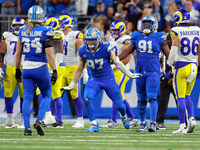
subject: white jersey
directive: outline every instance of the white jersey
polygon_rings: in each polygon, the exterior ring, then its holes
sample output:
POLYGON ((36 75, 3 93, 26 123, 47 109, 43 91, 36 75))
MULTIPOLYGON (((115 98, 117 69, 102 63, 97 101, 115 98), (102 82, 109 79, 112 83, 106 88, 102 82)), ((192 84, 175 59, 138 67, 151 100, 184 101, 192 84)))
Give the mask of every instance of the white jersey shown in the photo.
MULTIPOLYGON (((129 35, 125 35, 121 37, 115 41, 116 40, 110 39, 110 41, 109 41, 112 47, 113 47, 113 51, 117 57, 120 53, 121 55, 123 45, 129 45, 130 43, 131 37, 129 35)), ((126 67, 129 68, 129 63, 128 64, 127 62, 126 67)))
POLYGON ((200 34, 200 28, 196 26, 193 26, 189 27, 175 27, 171 29, 170 34, 171 37, 177 37, 179 40, 179 46, 178 51, 176 55, 175 61, 178 62, 178 61, 185 62, 197 62, 197 51, 199 42, 200 34))
MULTIPOLYGON (((13 34, 12 32, 4 32, 2 36, 3 36, 2 39, 5 40, 6 44, 6 47, 7 51, 4 58, 4 64, 10 66, 15 66, 15 58, 16 50, 17 46, 18 36, 13 34)), ((21 66, 24 60, 24 55, 22 55, 22 59, 21 66)))
POLYGON ((65 61, 66 66, 70 66, 78 64, 78 54, 76 48, 75 43, 78 38, 83 38, 83 36, 81 32, 79 31, 72 31, 68 33, 66 34, 68 35, 64 35, 64 44, 63 59, 64 63, 65 61))

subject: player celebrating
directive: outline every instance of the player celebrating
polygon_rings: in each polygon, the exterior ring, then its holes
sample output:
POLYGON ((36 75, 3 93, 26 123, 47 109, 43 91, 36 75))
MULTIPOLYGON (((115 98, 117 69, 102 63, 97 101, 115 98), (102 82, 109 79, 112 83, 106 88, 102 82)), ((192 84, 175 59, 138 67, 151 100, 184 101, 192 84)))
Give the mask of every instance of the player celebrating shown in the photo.
POLYGON ((25 127, 24 134, 26 136, 32 135, 32 132, 30 128, 30 107, 33 97, 36 84, 39 88, 43 97, 43 99, 40 104, 39 111, 36 122, 33 127, 37 129, 37 133, 42 136, 44 135, 42 128, 42 121, 47 110, 50 105, 51 97, 51 80, 53 85, 57 78, 57 74, 54 56, 52 46, 53 48, 53 44, 52 39, 55 34, 53 29, 51 27, 43 25, 44 15, 44 11, 40 6, 34 5, 29 9, 28 14, 28 25, 20 28, 19 37, 17 44, 16 60, 16 77, 19 82, 22 75, 23 81, 24 100, 23 104, 22 109, 24 119, 24 123, 25 127), (25 59, 23 65, 23 75, 20 70, 20 66, 22 51, 25 55, 25 59), (47 65, 47 60, 50 65, 53 72, 51 79, 50 77, 47 65))
POLYGON ((69 86, 67 86, 60 89, 63 90, 71 90, 75 88, 80 78, 83 69, 86 62, 89 69, 90 67, 92 77, 86 85, 85 87, 84 94, 84 100, 87 112, 91 123, 90 129, 86 131, 89 132, 99 132, 99 128, 95 118, 94 107, 92 101, 95 97, 100 91, 103 88, 109 97, 114 103, 119 111, 121 115, 122 121, 125 128, 128 129, 130 128, 129 121, 128 122, 125 112, 126 114, 126 108, 123 102, 119 86, 116 84, 112 70, 110 65, 110 61, 111 59, 116 66, 119 69, 130 78, 136 78, 140 76, 140 74, 133 74, 129 71, 127 69, 120 60, 116 56, 112 50, 112 48, 109 43, 106 43, 100 42, 100 33, 98 29, 91 27, 86 31, 84 39, 85 45, 79 48, 78 53, 79 51, 79 62, 72 81, 69 86))
MULTIPOLYGON (((78 48, 84 44, 83 39, 83 34, 79 31, 72 31, 72 28, 74 24, 74 20, 73 17, 68 14, 64 14, 59 17, 60 25, 60 30, 63 30, 64 36, 64 53, 63 59, 66 65, 66 69, 63 78, 63 86, 69 85, 71 82, 73 78, 75 70, 76 70, 78 62, 78 57, 77 52, 78 48)), ((77 122, 71 127, 76 128, 84 128, 83 114, 84 106, 83 101, 81 97, 80 92, 78 85, 71 91, 70 92, 71 96, 74 101, 77 113, 77 118, 78 116, 77 122)))
MULTIPOLYGON (((180 122, 180 126, 178 130, 171 132, 174 133, 192 133, 196 125, 196 121, 194 117, 193 101, 192 100, 190 96, 196 80, 197 70, 197 61, 196 56, 198 51, 198 55, 200 58, 199 40, 200 31, 199 27, 194 26, 188 27, 188 25, 190 22, 190 13, 183 9, 181 9, 176 11, 173 17, 174 21, 177 25, 177 27, 173 27, 170 32, 170 35, 172 39, 172 45, 169 57, 168 63, 171 67, 172 66, 175 60, 175 67, 173 79, 173 88, 175 92, 177 99, 179 116, 180 122), (185 117, 186 112, 185 108, 187 109, 189 120, 188 127, 186 130, 185 117)), ((200 64, 200 59, 198 60, 198 64, 199 66, 200 64)), ((198 72, 200 67, 198 66, 198 72)))
POLYGON ((25 25, 25 20, 19 17, 18 17, 14 19, 13 20, 11 24, 12 32, 4 32, 2 38, 2 40, 0 52, 0 78, 2 81, 3 77, 3 72, 2 67, 3 69, 3 62, 6 66, 4 82, 4 90, 5 104, 7 112, 7 121, 3 124, 0 125, 0 127, 14 127, 15 123, 14 124, 13 113, 13 94, 16 87, 18 84, 18 91, 20 98, 20 107, 21 119, 20 126, 21 128, 25 127, 23 125, 22 107, 23 97, 23 91, 22 82, 18 82, 15 77, 15 58, 17 43, 19 32, 19 28, 24 25, 25 25), (5 55, 5 60, 4 58, 5 55))
POLYGON ((141 132, 146 132, 146 130, 148 126, 146 120, 145 122, 146 116, 146 112, 147 102, 151 103, 150 104, 150 117, 151 121, 150 123, 150 127, 148 128, 149 132, 156 132, 156 118, 158 105, 157 104, 157 94, 159 89, 160 79, 160 68, 159 53, 162 51, 168 59, 169 49, 166 42, 166 37, 164 33, 154 32, 156 29, 156 22, 155 18, 150 15, 148 15, 143 18, 141 28, 141 32, 135 32, 132 34, 131 43, 119 56, 120 60, 124 59, 136 49, 137 53, 137 56, 135 69, 136 73, 140 73, 144 76, 140 77, 142 78, 136 79, 136 86, 138 101, 137 110, 140 116, 141 122, 139 129, 136 131, 141 132))
MULTIPOLYGON (((124 34, 126 31, 126 27, 125 23, 121 20, 116 20, 112 22, 111 27, 111 35, 114 40, 110 40, 111 45, 116 56, 118 56, 130 43, 130 36, 128 35, 124 35, 124 34)), ((138 125, 138 121, 135 117, 128 102, 125 98, 124 95, 125 88, 127 81, 128 83, 129 78, 123 74, 120 70, 119 71, 113 63, 112 65, 112 67, 116 82, 120 88, 121 93, 122 95, 123 101, 126 106, 126 112, 130 122, 130 127, 133 127, 138 125)), ((99 126, 101 127, 117 127, 116 120, 117 120, 118 112, 118 111, 114 104, 112 106, 112 114, 111 118, 106 124, 102 125, 99 126)), ((129 63, 131 56, 131 54, 121 62, 125 65, 129 71, 129 63)))

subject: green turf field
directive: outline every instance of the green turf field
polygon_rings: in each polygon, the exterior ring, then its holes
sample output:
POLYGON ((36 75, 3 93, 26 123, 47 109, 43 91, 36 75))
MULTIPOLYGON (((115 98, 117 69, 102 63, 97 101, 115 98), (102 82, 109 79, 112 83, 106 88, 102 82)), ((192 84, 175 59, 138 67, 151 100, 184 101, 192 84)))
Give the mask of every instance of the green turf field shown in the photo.
MULTIPOLYGON (((114 150, 118 149, 125 150, 171 150, 200 149, 200 128, 199 124, 195 129, 195 132, 190 134, 170 134, 178 128, 178 124, 166 124, 167 129, 162 131, 158 131, 154 133, 145 132, 147 133, 141 133, 135 132, 138 127, 133 128, 128 130, 124 129, 121 123, 118 123, 117 128, 100 128, 100 133, 86 133, 86 131, 90 126, 89 121, 85 123, 85 129, 75 129, 71 128, 74 122, 64 122, 64 129, 56 129, 44 128, 45 136, 38 136, 36 130, 32 128, 33 136, 24 136, 23 133, 24 129, 10 129, 0 128, 0 150, 13 150, 18 149, 29 150, 33 149, 36 150, 64 149, 83 150, 87 149, 88 150, 94 149, 95 150, 114 150)), ((0 121, 0 124, 4 122, 0 121)), ((15 123, 20 123, 16 121, 15 123)), ((31 126, 33 123, 31 121, 31 126)), ((103 124, 102 122, 98 124, 103 124)))

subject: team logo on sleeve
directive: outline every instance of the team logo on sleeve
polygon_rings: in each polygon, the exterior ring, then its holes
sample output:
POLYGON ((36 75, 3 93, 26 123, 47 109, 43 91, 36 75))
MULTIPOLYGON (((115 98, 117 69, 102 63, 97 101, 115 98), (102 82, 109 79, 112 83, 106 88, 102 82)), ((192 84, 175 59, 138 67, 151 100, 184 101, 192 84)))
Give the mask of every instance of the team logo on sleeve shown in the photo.
POLYGON ((84 53, 83 58, 87 58, 87 55, 85 54, 84 53))
POLYGON ((164 35, 161 37, 162 41, 163 42, 167 40, 167 39, 166 35, 164 35))

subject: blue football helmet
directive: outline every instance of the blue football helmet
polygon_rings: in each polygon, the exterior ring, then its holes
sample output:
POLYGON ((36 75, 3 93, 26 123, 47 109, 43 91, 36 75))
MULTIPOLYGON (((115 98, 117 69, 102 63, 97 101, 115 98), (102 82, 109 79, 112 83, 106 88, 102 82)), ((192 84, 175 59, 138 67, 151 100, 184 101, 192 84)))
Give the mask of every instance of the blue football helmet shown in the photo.
POLYGON ((187 23, 185 24, 190 23, 190 14, 187 10, 183 9, 180 9, 176 11, 173 16, 173 20, 176 25, 179 25, 181 23, 187 23))
POLYGON ((119 37, 120 36, 125 33, 126 29, 126 25, 125 25, 124 21, 120 20, 116 20, 112 22, 110 30, 111 30, 111 36, 115 39, 119 37), (118 33, 117 33, 113 31, 118 31, 118 33))
POLYGON ((11 26, 12 32, 16 34, 17 35, 19 35, 19 28, 21 27, 17 27, 14 25, 20 25, 21 26, 25 25, 25 20, 20 17, 16 17, 16 18, 12 20, 11 26))
POLYGON ((28 11, 28 21, 34 23, 40 23, 44 21, 44 19, 45 15, 43 10, 40 6, 36 5, 32 6, 28 11))
POLYGON ((90 49, 91 49, 95 47, 100 43, 101 37, 100 31, 96 28, 92 27, 88 29, 85 34, 84 38, 84 42, 89 50, 90 49), (95 42, 91 43, 87 43, 87 40, 95 40, 95 42))
POLYGON ((48 15, 50 16, 46 16, 44 19, 44 23, 48 26, 50 26, 55 30, 57 30, 59 26, 59 21, 57 16, 53 15, 48 15))
POLYGON ((71 15, 67 14, 62 14, 64 15, 59 16, 59 22, 60 24, 59 29, 61 29, 61 30, 66 28, 69 27, 73 27, 74 23, 74 19, 71 15))
POLYGON ((149 34, 153 32, 157 29, 157 24, 156 20, 153 16, 149 15, 146 16, 142 19, 141 28, 142 33, 147 34, 149 34))

